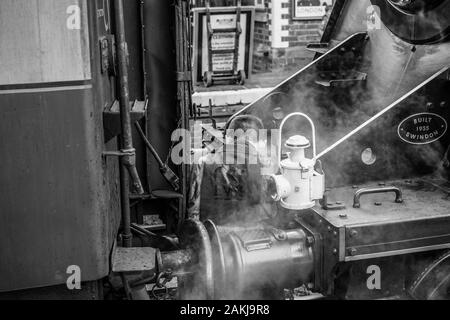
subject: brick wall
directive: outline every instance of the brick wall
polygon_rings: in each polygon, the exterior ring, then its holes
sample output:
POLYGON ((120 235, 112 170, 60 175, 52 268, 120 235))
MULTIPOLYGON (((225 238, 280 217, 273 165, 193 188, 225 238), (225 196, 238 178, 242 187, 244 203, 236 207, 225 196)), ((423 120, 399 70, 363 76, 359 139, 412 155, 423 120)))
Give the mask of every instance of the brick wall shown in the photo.
POLYGON ((255 27, 253 63, 253 73, 282 71, 286 70, 299 69, 309 63, 315 54, 306 50, 306 45, 313 42, 320 42, 320 41, 327 17, 323 20, 296 20, 292 19, 293 13, 292 0, 265 0, 268 11, 268 20, 265 22, 256 22, 255 27))
MULTIPOLYGON (((322 20, 296 20, 292 19, 293 14, 293 0, 264 0, 266 11, 265 13, 257 9, 254 30, 254 40, 253 65, 252 69, 253 73, 275 72, 299 69, 307 64, 312 60, 314 53, 310 52, 306 50, 306 45, 313 42, 319 42, 321 38, 326 19, 322 20)), ((234 0, 216 0, 214 4, 225 4, 232 5, 236 4, 234 0)), ((248 5, 254 2, 250 0, 243 0, 243 5, 248 5)), ((205 0, 196 0, 201 3, 205 0)))
POLYGON ((319 42, 321 38, 322 32, 322 20, 303 21, 295 20, 290 19, 290 24, 286 26, 282 26, 284 30, 288 30, 288 36, 282 37, 282 41, 288 42, 290 48, 295 47, 303 47, 312 42, 319 42))

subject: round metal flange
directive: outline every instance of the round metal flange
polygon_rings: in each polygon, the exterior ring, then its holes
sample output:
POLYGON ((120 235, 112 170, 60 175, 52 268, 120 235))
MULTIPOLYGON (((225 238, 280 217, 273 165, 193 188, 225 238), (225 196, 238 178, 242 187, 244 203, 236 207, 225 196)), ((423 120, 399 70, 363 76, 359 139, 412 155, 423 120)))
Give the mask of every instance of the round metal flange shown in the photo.
POLYGON ((450 33, 450 0, 371 0, 372 4, 380 8, 380 18, 386 26, 393 34, 405 41, 414 44, 427 44, 441 42, 447 39, 450 33))
POLYGON ((220 235, 216 226, 211 220, 204 221, 204 225, 209 235, 212 247, 214 251, 213 262, 213 269, 215 276, 215 298, 219 297, 222 293, 222 291, 226 284, 226 270, 224 252, 220 235))
POLYGON ((231 255, 226 257, 232 261, 232 264, 228 266, 230 270, 226 270, 225 276, 227 280, 227 289, 225 293, 227 297, 232 297, 233 294, 240 296, 245 289, 246 284, 244 272, 244 262, 242 258, 241 252, 240 241, 234 232, 230 232, 225 238, 225 240, 228 244, 230 248, 229 251, 231 255))
POLYGON ((448 251, 429 264, 426 268, 419 273, 408 290, 409 293, 412 298, 418 300, 450 300, 450 251, 448 251))
POLYGON ((191 250, 196 253, 196 258, 195 265, 192 266, 193 275, 190 284, 196 288, 192 294, 195 296, 188 298, 193 299, 203 299, 212 300, 214 296, 213 258, 211 242, 207 231, 203 224, 199 221, 190 219, 183 224, 179 237, 180 244, 182 248, 191 250))

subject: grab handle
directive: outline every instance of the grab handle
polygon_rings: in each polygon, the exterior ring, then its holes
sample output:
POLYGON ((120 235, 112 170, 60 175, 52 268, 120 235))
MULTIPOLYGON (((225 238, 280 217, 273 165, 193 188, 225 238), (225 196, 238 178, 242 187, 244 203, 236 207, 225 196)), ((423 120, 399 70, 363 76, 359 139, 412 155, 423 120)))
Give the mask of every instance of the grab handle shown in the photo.
POLYGON ((316 129, 314 123, 310 117, 303 113, 297 112, 289 115, 284 118, 280 125, 280 128, 278 145, 279 163, 281 163, 281 159, 282 155, 281 153, 282 149, 282 136, 283 128, 286 122, 291 118, 295 116, 298 116, 306 118, 309 122, 311 126, 312 132, 312 136, 313 156, 315 160, 316 158, 316 129))
POLYGON ((360 208, 361 206, 360 200, 361 196, 369 194, 388 193, 393 192, 391 193, 395 193, 396 197, 395 202, 398 203, 403 203, 402 192, 399 188, 395 187, 391 186, 393 187, 373 188, 367 188, 361 189, 356 192, 354 196, 354 202, 353 207, 356 208, 360 208))

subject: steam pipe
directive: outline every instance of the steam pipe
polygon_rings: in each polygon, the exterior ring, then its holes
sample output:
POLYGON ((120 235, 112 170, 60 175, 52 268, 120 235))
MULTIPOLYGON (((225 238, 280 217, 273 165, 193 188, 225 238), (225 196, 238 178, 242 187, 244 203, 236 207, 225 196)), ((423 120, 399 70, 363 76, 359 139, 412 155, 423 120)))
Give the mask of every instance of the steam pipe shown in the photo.
POLYGON ((114 5, 117 40, 118 71, 119 77, 120 113, 122 134, 121 135, 121 147, 124 154, 120 159, 121 201, 122 210, 123 244, 126 247, 131 247, 132 241, 129 193, 130 178, 134 189, 139 194, 143 194, 144 191, 136 169, 136 161, 135 150, 133 147, 130 108, 129 86, 127 62, 128 58, 125 31, 124 13, 123 0, 115 0, 114 5))

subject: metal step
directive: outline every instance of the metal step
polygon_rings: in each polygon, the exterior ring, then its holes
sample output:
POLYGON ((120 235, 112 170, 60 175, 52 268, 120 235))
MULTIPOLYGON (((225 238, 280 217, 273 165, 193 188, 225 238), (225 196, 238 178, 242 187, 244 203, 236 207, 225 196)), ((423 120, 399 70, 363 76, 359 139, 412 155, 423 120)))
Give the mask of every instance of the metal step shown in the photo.
POLYGON ((112 272, 117 273, 136 272, 151 271, 155 270, 156 262, 156 249, 150 248, 129 248, 117 247, 113 249, 112 264, 112 272))

